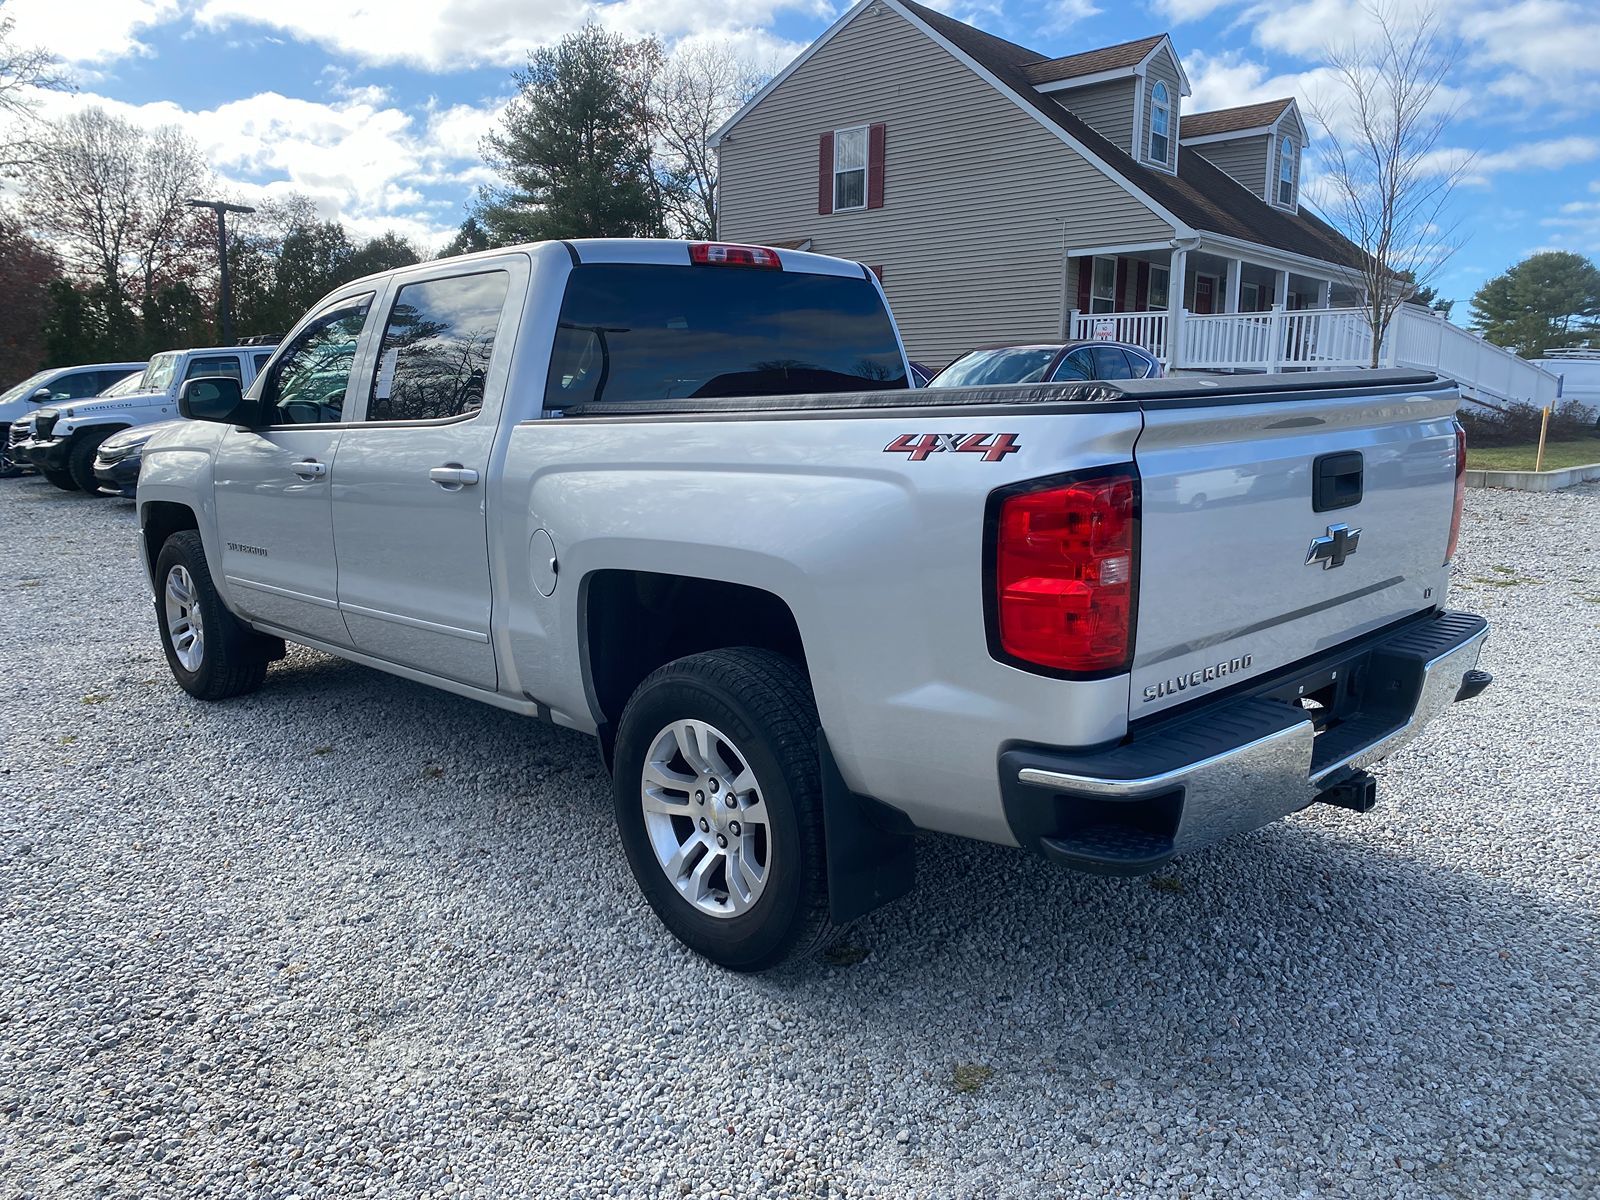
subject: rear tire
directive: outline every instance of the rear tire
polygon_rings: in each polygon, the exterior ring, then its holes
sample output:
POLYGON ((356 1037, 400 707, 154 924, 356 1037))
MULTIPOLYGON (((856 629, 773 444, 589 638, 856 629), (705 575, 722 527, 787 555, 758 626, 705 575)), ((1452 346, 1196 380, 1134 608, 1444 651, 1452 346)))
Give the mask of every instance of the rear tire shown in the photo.
POLYGON ((795 663, 772 651, 733 647, 673 661, 647 677, 628 702, 618 728, 613 779, 614 798, 621 837, 633 874, 658 917, 684 945, 723 967, 738 971, 759 971, 821 950, 839 934, 829 917, 816 706, 805 674, 795 663))
POLYGON ((226 608, 212 581, 199 532, 185 529, 168 537, 157 558, 155 577, 158 626, 169 667, 180 686, 198 699, 217 702, 256 690, 264 680, 270 655, 270 641, 244 626, 226 608))
POLYGON ((81 489, 69 470, 61 469, 40 468, 40 473, 48 482, 65 491, 74 492, 81 489))
POLYGON ((73 441, 68 453, 68 470, 77 487, 90 495, 99 496, 99 484, 94 474, 94 459, 101 444, 115 431, 108 429, 96 429, 79 434, 73 441))

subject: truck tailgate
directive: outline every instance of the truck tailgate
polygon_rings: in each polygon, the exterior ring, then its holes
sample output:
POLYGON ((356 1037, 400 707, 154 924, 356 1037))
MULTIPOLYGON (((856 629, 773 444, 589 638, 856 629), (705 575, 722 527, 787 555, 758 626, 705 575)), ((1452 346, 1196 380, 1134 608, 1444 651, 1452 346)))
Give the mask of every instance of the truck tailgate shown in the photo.
POLYGON ((1141 561, 1129 719, 1145 717, 1295 662, 1443 601, 1447 575, 1445 556, 1454 504, 1456 458, 1454 386, 1439 381, 1418 390, 1357 389, 1319 394, 1308 377, 1310 394, 1192 397, 1147 400, 1135 457, 1141 480, 1141 561))

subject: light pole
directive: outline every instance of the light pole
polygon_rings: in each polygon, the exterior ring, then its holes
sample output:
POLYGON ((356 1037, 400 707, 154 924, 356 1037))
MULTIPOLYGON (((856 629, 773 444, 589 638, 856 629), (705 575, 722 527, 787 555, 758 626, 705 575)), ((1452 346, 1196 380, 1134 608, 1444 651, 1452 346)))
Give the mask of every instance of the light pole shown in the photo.
POLYGON ((216 215, 220 270, 220 325, 222 345, 233 345, 229 271, 227 259, 227 240, 225 214, 229 212, 248 214, 256 211, 251 207, 221 201, 190 198, 187 202, 190 207, 211 209, 216 215))

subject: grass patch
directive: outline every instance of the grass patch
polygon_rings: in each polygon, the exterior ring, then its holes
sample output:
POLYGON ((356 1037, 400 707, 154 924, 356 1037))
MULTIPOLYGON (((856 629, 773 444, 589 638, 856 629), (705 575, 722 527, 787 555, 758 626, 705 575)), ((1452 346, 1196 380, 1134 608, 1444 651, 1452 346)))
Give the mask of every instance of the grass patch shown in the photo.
POLYGON ((1169 876, 1159 876, 1151 879, 1150 885, 1153 890, 1168 893, 1180 893, 1184 891, 1184 885, 1181 879, 1169 876))
POLYGON ((840 944, 831 947, 825 951, 823 957, 825 962, 833 966, 853 966, 864 960, 868 954, 868 949, 852 945, 840 944))
MULTIPOLYGON (((1468 469, 1517 470, 1533 470, 1535 464, 1537 443, 1519 445, 1468 448, 1468 469)), ((1547 470, 1561 469, 1600 462, 1600 438, 1581 438, 1576 440, 1547 441, 1543 467, 1547 470)))
POLYGON ((335 748, 331 745, 322 745, 312 749, 311 754, 314 756, 324 756, 333 752, 335 748))
POLYGON ((436 764, 427 764, 422 769, 422 776, 427 779, 439 779, 443 777, 445 773, 443 767, 436 764))
POLYGON ((977 1091, 995 1075, 993 1068, 980 1064, 959 1064, 954 1069, 951 1086, 957 1093, 971 1093, 977 1091))
POLYGON ((81 703, 87 705, 98 705, 106 702, 112 697, 107 693, 91 693, 84 695, 81 699, 81 703))

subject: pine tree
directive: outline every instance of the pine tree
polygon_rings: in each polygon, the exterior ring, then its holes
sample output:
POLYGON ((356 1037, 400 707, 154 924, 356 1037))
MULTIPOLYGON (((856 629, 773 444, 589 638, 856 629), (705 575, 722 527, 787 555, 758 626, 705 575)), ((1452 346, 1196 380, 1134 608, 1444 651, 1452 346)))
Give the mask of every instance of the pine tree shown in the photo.
POLYGON ((661 61, 655 41, 630 42, 591 23, 554 46, 533 52, 526 70, 516 74, 519 92, 507 108, 501 128, 484 139, 486 156, 507 180, 503 187, 482 191, 476 214, 493 244, 571 237, 630 237, 658 235, 662 229, 659 188, 652 170, 647 99, 648 80, 661 61))
POLYGON ((1490 342, 1513 349, 1524 357, 1538 357, 1549 349, 1564 346, 1600 334, 1600 268, 1584 256, 1570 252, 1554 251, 1535 254, 1485 283, 1472 298, 1473 324, 1490 342))

